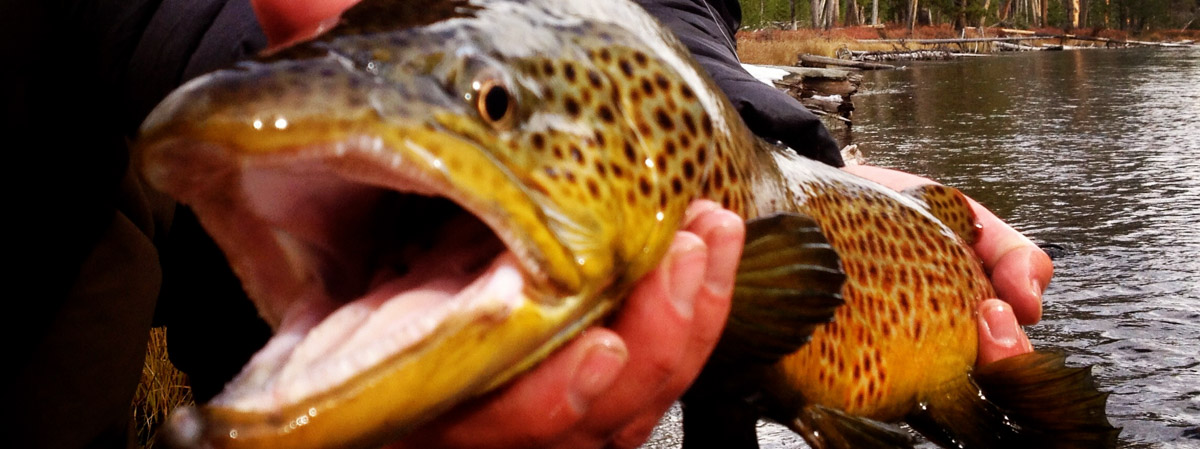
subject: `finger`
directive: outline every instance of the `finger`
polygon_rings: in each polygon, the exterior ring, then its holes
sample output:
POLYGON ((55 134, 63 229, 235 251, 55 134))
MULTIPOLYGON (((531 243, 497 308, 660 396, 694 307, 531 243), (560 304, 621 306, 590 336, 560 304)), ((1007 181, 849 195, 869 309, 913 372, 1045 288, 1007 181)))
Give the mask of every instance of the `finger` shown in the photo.
POLYGON ((731 211, 723 209, 716 203, 708 200, 695 201, 689 208, 684 229, 699 236, 709 249, 707 270, 704 274, 704 284, 710 295, 722 298, 727 303, 733 291, 737 269, 744 243, 745 223, 741 217, 731 211))
POLYGON ((589 447, 608 441, 620 430, 647 411, 655 398, 659 396, 683 360, 696 310, 695 298, 700 290, 707 261, 707 249, 703 240, 690 232, 681 232, 676 235, 665 259, 655 270, 638 282, 623 308, 610 328, 623 338, 629 347, 629 362, 612 388, 593 404, 578 433, 559 446, 565 447, 589 447))
POLYGON ((985 268, 990 274, 993 285, 999 297, 1010 304, 1019 322, 1027 325, 1039 322, 1042 311, 1042 295, 1053 274, 1053 264, 1048 255, 1024 236, 1006 224, 985 208, 972 200, 971 203, 982 229, 980 239, 973 247, 982 260, 985 268))
POLYGON ((360 0, 251 0, 252 6, 265 35, 268 39, 268 52, 314 37, 335 24, 340 14, 360 0))
POLYGON ((997 299, 990 299, 981 303, 978 323, 979 335, 979 350, 977 360, 977 365, 982 366, 995 361, 1033 351, 1032 345, 1013 314, 1013 309, 1007 302, 997 299))
MULTIPOLYGON (((703 273, 695 273, 694 281, 704 286, 698 293, 691 337, 684 352, 684 358, 677 367, 674 374, 648 408, 617 434, 609 447, 624 448, 634 448, 640 446, 649 436, 660 419, 672 405, 690 386, 699 374, 720 337, 729 312, 736 271, 743 246, 745 227, 741 217, 712 203, 696 202, 689 212, 689 222, 685 229, 699 236, 709 249, 708 253, 707 270, 703 273)), ((686 282, 694 282, 691 277, 686 282)))
POLYGON ((558 440, 577 425, 597 399, 603 396, 620 374, 627 363, 628 352, 621 338, 608 329, 592 328, 496 394, 471 403, 422 428, 394 448, 454 447, 468 448, 542 447, 558 440))

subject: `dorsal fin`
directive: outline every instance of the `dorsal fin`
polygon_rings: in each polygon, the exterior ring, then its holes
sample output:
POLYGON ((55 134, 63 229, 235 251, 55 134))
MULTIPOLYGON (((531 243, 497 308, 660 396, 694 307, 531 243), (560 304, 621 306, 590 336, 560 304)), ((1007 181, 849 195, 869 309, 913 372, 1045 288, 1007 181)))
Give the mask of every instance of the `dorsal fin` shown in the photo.
POLYGON ((840 292, 845 279, 838 255, 825 238, 816 222, 808 216, 794 213, 781 213, 748 221, 745 246, 738 270, 732 308, 726 327, 714 355, 715 360, 771 363, 795 351, 808 341, 815 328, 830 321, 837 307, 844 303, 840 292))
POLYGON ((976 222, 976 216, 966 196, 957 189, 937 184, 927 184, 903 190, 901 193, 923 204, 929 212, 963 239, 968 245, 973 245, 979 237, 980 229, 976 222))

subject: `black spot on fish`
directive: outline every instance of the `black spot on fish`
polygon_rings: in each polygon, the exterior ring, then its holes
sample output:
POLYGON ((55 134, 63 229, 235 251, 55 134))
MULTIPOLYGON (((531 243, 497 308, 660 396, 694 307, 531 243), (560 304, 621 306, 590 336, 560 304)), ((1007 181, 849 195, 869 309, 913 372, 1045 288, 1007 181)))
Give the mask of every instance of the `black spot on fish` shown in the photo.
POLYGON ((626 78, 632 78, 633 74, 633 66, 629 61, 625 59, 621 59, 618 64, 622 73, 624 74, 626 78))
POLYGON ((629 163, 633 164, 637 163, 636 151, 631 143, 626 142, 624 146, 624 154, 629 163))
POLYGON ((602 105, 597 108, 597 114, 603 122, 611 124, 615 121, 615 116, 612 110, 608 105, 602 105))
POLYGON ((648 58, 646 54, 639 51, 634 53, 634 58, 636 62, 640 67, 645 68, 648 63, 648 58))
POLYGON ((572 98, 568 98, 564 100, 564 106, 567 113, 572 117, 577 117, 580 115, 581 109, 580 103, 576 99, 572 98))
POLYGON ((602 77, 597 71, 588 69, 587 73, 587 77, 590 84, 594 88, 599 89, 602 85, 602 77))
POLYGON ((668 90, 670 87, 670 82, 668 78, 664 74, 660 73, 655 73, 655 83, 659 89, 664 90, 668 90))
POLYGON ((575 83, 577 79, 577 74, 574 65, 568 64, 563 67, 563 73, 567 80, 572 83, 575 83))
POLYGON ((684 176, 688 181, 692 181, 695 177, 696 173, 696 168, 694 162, 690 160, 685 160, 682 167, 684 176))
POLYGON ((683 98, 690 101, 696 98, 694 93, 690 87, 685 84, 680 86, 680 93, 683 98))
POLYGON ((666 111, 661 108, 657 108, 654 112, 656 121, 660 128, 666 131, 672 131, 675 129, 675 125, 673 121, 666 111))
POLYGON ((649 79, 643 78, 641 81, 641 87, 642 91, 645 95, 649 96, 653 95, 654 89, 653 85, 649 79))

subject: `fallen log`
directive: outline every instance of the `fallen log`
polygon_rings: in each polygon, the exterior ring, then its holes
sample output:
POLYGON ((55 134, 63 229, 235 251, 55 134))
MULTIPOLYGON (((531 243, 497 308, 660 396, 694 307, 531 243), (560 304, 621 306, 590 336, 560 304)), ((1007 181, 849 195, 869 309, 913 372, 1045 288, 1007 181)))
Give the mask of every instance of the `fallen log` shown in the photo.
POLYGON ((961 54, 954 53, 944 50, 901 50, 899 51, 853 51, 852 54, 856 60, 871 61, 923 60, 950 60, 961 54))
POLYGON ((1018 44, 1014 44, 1003 42, 997 42, 992 44, 1000 51, 1060 51, 1066 49, 1063 45, 1056 45, 1034 46, 1018 44))
POLYGON ((1006 37, 987 37, 965 38, 947 38, 925 39, 909 39, 905 38, 893 39, 860 39, 859 42, 868 43, 895 43, 904 44, 906 43, 928 45, 995 42, 1033 40, 1048 39, 1044 37, 1032 36, 1010 36, 1006 37))
POLYGON ((895 69, 896 67, 892 65, 834 58, 808 54, 802 54, 798 56, 799 65, 805 67, 826 67, 830 66, 851 68, 862 70, 880 70, 895 69))

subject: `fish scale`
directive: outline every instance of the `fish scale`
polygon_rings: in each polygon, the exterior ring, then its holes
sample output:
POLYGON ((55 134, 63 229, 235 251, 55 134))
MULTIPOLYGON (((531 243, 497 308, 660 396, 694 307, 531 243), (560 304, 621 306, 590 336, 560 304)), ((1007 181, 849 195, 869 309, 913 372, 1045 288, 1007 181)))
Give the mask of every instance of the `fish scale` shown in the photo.
POLYGON ((1015 444, 1107 448, 1117 435, 1104 416, 1104 401, 1085 369, 1065 367, 1062 357, 1036 352, 975 371, 977 303, 996 295, 970 245, 978 231, 965 196, 950 187, 930 186, 897 192, 756 139, 678 41, 633 3, 547 0, 365 0, 345 13, 340 24, 316 39, 193 81, 171 94, 144 122, 136 147, 148 182, 191 206, 226 254, 264 318, 280 333, 212 403, 175 413, 168 432, 180 447, 375 447, 401 437, 456 405, 500 387, 619 306, 636 281, 660 263, 692 199, 709 198, 749 220, 729 322, 710 361, 685 400, 685 447, 753 447, 755 423, 760 414, 787 425, 816 447, 909 447, 908 434, 880 422, 905 421, 940 445, 1007 448, 1015 444), (408 242, 418 227, 452 227, 451 221, 405 225, 443 215, 421 205, 444 205, 496 235, 470 235, 472 241, 504 243, 500 254, 434 241, 408 242), (452 293, 404 276, 406 264, 423 268, 436 284, 466 286, 452 293), (1042 411, 1036 398, 1049 394, 1070 399, 1069 404, 1042 411), (371 234, 376 222, 397 223, 395 236, 371 234), (406 314, 373 320, 383 310, 411 310, 406 314), (354 335, 339 346, 321 335, 354 335), (391 201, 414 196, 437 197, 444 201, 391 201), (328 351, 341 359, 293 356, 328 351))

